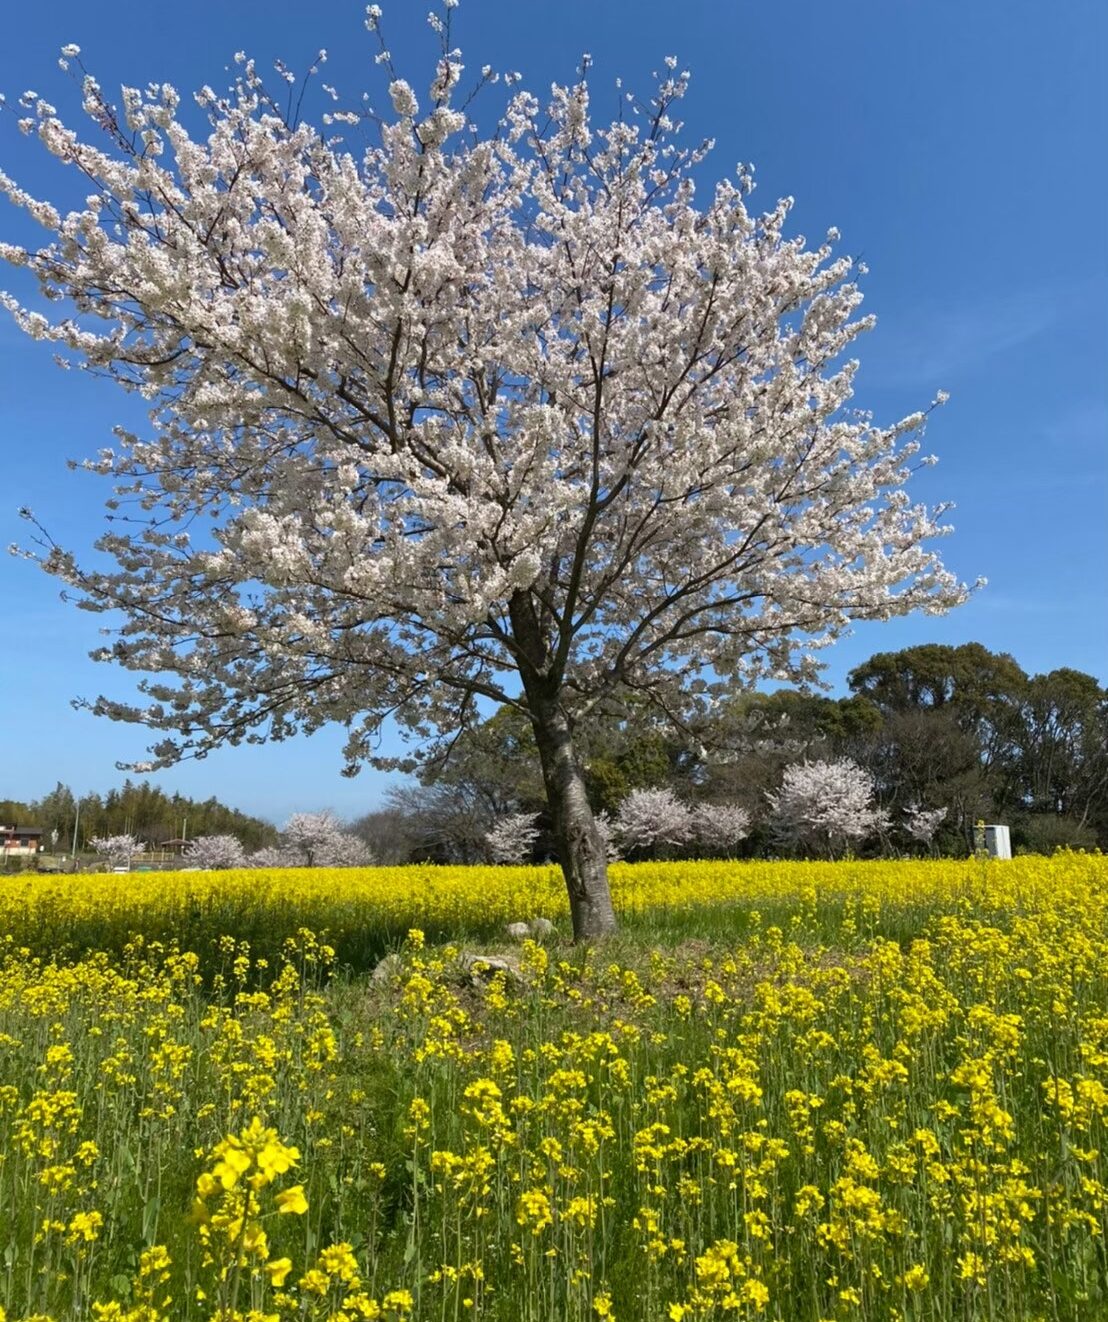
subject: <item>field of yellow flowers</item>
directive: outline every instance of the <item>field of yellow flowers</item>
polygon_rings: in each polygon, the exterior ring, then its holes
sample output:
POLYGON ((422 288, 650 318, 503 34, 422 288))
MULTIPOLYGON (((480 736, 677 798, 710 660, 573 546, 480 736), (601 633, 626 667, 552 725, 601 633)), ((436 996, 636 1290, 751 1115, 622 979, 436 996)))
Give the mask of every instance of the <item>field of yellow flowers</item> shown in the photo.
POLYGON ((1094 1320, 1108 1316, 1108 858, 1067 854, 1006 862, 638 864, 613 870, 624 935, 596 948, 525 943, 506 972, 472 964, 503 920, 545 914, 566 928, 559 878, 544 869, 423 869, 0 879, 0 1317, 9 1322, 288 1322, 311 1319, 683 1322, 760 1318, 791 1322, 1094 1320), (372 981, 362 971, 387 948, 398 952, 372 981))

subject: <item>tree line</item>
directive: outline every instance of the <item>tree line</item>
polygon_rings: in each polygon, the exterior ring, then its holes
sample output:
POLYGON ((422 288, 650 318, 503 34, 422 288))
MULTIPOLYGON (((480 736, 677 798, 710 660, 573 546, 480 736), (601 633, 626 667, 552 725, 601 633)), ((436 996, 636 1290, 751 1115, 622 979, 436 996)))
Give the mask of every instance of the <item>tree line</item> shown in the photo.
POLYGON ((60 782, 41 799, 24 802, 9 800, 0 801, 0 821, 14 825, 32 825, 43 829, 43 844, 49 849, 56 847, 57 852, 71 852, 75 835, 78 853, 88 849, 92 840, 130 835, 149 849, 157 849, 164 841, 211 835, 233 835, 248 852, 276 844, 279 833, 271 823, 229 807, 213 796, 201 802, 177 793, 169 794, 147 781, 136 783, 128 779, 121 788, 77 797, 68 786, 60 782))
MULTIPOLYGON (((608 709, 577 731, 591 808, 616 820, 633 791, 666 788, 691 808, 712 805, 745 812, 751 826, 735 853, 755 855, 781 851, 766 805, 780 790, 788 767, 849 759, 872 778, 876 806, 891 821, 903 822, 912 812, 934 813, 939 821, 930 848, 958 856, 973 851, 973 824, 980 819, 1009 823, 1015 849, 1050 853, 1055 847, 1108 848, 1108 691, 1092 676, 1067 667, 1029 676, 1013 657, 974 643, 957 646, 932 644, 876 654, 849 674, 850 696, 834 698, 795 689, 737 693, 715 705, 698 720, 675 725, 649 703, 629 701, 608 709)), ((482 724, 462 734, 427 765, 417 785, 393 789, 383 808, 366 816, 355 826, 381 863, 420 859, 477 863, 489 857, 489 832, 510 815, 535 816, 534 857, 551 856, 553 849, 539 758, 529 723, 519 711, 503 706, 482 724)), ((877 834, 868 847, 875 851, 890 848, 890 837, 877 834)))

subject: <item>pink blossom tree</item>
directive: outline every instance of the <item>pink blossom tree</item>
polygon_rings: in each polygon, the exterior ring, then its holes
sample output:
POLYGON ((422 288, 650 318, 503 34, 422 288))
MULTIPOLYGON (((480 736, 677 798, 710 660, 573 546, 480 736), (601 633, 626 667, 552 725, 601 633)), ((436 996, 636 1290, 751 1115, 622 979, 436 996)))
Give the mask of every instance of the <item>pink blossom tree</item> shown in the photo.
POLYGON ((345 829, 340 819, 330 809, 318 812, 305 812, 293 814, 282 827, 282 845, 288 857, 288 866, 328 867, 369 866, 372 862, 371 853, 363 841, 345 829))
POLYGON ((289 868, 303 866, 303 860, 302 856, 286 847, 272 845, 263 847, 248 856, 247 861, 247 866, 252 869, 266 869, 289 868))
POLYGON ((749 835, 751 823, 750 815, 746 810, 735 804, 713 804, 701 803, 692 810, 691 837, 703 852, 714 855, 733 856, 736 846, 749 835))
POLYGON ((197 836, 184 848, 183 857, 185 865, 203 870, 224 870, 246 867, 246 853, 241 843, 235 835, 225 834, 197 836))
POLYGON ((536 814, 515 813, 501 816, 485 836, 492 862, 506 864, 518 864, 530 861, 535 842, 539 833, 536 814))
POLYGON ((89 845, 96 854, 102 858, 108 867, 122 867, 129 866, 134 855, 144 853, 146 845, 129 832, 105 837, 92 837, 89 841, 89 845))
POLYGON ((638 788, 631 791, 619 805, 612 824, 613 833, 625 852, 630 850, 652 852, 665 848, 686 844, 693 832, 693 817, 688 807, 668 788, 638 788))
POLYGON ((816 652, 859 620, 953 607, 967 596, 927 543, 945 530, 938 511, 911 503, 904 488, 919 456, 920 412, 884 427, 852 409, 854 340, 866 329, 853 260, 786 234, 791 198, 753 213, 747 171, 697 192, 710 145, 684 146, 675 112, 689 80, 668 58, 651 95, 611 123, 593 122, 587 75, 540 98, 510 83, 496 128, 471 132, 462 61, 452 43, 447 5, 435 72, 422 99, 383 54, 390 106, 365 119, 378 135, 366 150, 340 138, 360 113, 331 109, 318 126, 289 118, 246 57, 228 94, 197 94, 210 123, 195 137, 172 87, 124 88, 117 106, 67 47, 97 138, 81 137, 44 98, 25 95, 25 128, 78 177, 85 203, 66 213, 0 174, 0 189, 47 231, 44 247, 2 243, 0 256, 39 277, 44 304, 6 303, 24 331, 148 402, 151 423, 142 436, 125 432, 86 466, 114 481, 113 521, 89 564, 39 530, 34 554, 91 609, 123 621, 115 640, 94 655, 147 675, 141 702, 97 698, 91 709, 160 734, 146 767, 339 722, 347 727, 346 767, 411 765, 380 748, 387 721, 420 742, 474 722, 482 698, 519 709, 532 722, 577 937, 614 929, 604 849, 587 798, 573 732, 594 711, 630 690, 680 720, 725 686, 813 676, 816 652))
POLYGON ((910 804, 905 809, 902 823, 905 831, 915 841, 929 849, 936 833, 948 814, 947 806, 934 809, 927 809, 918 804, 910 804))
POLYGON ((833 857, 849 846, 888 826, 888 815, 873 804, 874 780, 869 773, 849 758, 830 761, 806 761, 786 767, 780 789, 767 795, 771 811, 771 829, 779 842, 789 849, 833 857))

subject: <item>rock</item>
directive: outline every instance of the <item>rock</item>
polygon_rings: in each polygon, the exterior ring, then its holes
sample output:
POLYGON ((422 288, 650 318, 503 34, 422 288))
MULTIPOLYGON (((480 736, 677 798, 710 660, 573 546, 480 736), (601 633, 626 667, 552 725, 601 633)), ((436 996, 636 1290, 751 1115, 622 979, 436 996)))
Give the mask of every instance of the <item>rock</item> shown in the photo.
POLYGON ((498 974, 504 974, 506 982, 519 984, 523 982, 523 977, 518 960, 511 956, 494 955, 477 952, 464 952, 459 956, 458 965, 469 977, 474 986, 482 986, 498 974))
POLYGON ((532 929, 527 922, 513 922, 506 925, 505 930, 508 937, 514 941, 522 941, 526 939, 531 935, 532 929))
POLYGON ((529 924, 530 933, 537 940, 546 940, 556 935, 556 928, 552 921, 544 917, 535 917, 529 924))
POLYGON ((374 968, 370 976, 371 983, 378 985, 383 985, 391 981, 400 972, 402 965, 402 961, 399 955, 395 953, 390 953, 383 957, 374 968))

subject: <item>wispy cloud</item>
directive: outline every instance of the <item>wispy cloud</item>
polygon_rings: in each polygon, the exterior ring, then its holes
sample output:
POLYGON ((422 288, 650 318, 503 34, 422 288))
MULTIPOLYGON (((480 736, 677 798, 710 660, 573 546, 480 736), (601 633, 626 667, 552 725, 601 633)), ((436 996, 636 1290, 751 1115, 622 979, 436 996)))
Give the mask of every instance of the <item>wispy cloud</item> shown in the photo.
POLYGON ((1041 334, 1063 314, 1062 299, 1039 291, 1027 291, 943 306, 932 305, 883 315, 863 357, 869 382, 891 387, 920 386, 930 389, 941 389, 1041 334))

